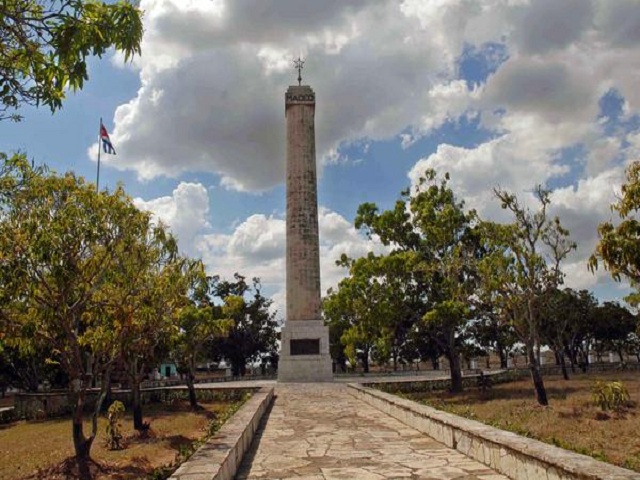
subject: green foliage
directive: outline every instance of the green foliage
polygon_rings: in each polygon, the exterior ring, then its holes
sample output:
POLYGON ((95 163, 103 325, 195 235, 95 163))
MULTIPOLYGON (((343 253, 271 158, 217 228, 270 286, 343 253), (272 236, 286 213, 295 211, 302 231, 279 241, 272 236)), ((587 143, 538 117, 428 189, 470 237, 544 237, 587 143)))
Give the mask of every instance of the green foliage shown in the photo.
POLYGON ((640 208, 640 162, 634 162, 626 169, 626 184, 621 185, 622 195, 610 208, 619 215, 621 221, 616 223, 606 222, 599 225, 598 230, 600 239, 595 251, 590 258, 590 268, 595 271, 601 262, 615 280, 620 281, 623 277, 630 281, 632 287, 636 289, 635 293, 625 299, 634 305, 640 303, 640 294, 637 290, 640 286, 640 242, 640 222, 636 215, 640 208))
POLYGON ((87 77, 87 56, 101 56, 111 48, 124 53, 126 62, 139 53, 143 30, 140 10, 128 1, 105 3, 93 0, 3 0, 0 5, 0 119, 20 120, 21 116, 10 112, 24 105, 45 105, 53 111, 61 108, 67 89, 74 91, 82 88, 87 77))
POLYGON ((499 224, 485 221, 482 225, 482 236, 487 246, 487 254, 478 265, 483 287, 479 293, 482 301, 495 307, 498 322, 509 324, 526 349, 537 399, 541 405, 548 405, 546 393, 534 353, 535 348, 541 341, 541 318, 546 295, 562 283, 564 277, 559 265, 577 245, 569 239, 569 232, 563 228, 558 218, 549 219, 547 212, 550 201, 550 192, 539 186, 533 191, 541 207, 534 211, 522 205, 516 196, 499 189, 493 190, 503 207, 513 214, 514 222, 510 224, 499 224))
POLYGON ((448 173, 439 179, 434 170, 427 170, 414 191, 405 190, 392 209, 381 212, 373 202, 360 205, 355 222, 355 227, 361 229, 369 236, 379 238, 390 251, 383 255, 370 254, 366 257, 353 260, 344 255, 337 263, 349 269, 349 277, 341 282, 337 290, 331 290, 325 299, 324 312, 332 330, 341 332, 339 338, 344 347, 344 352, 352 364, 358 356, 367 370, 369 356, 384 364, 392 360, 395 368, 399 362, 410 362, 417 358, 427 359, 435 362, 442 353, 450 360, 454 391, 461 389, 460 350, 464 341, 464 330, 469 317, 468 299, 473 294, 477 277, 475 266, 477 256, 481 254, 476 229, 477 218, 474 211, 465 211, 463 202, 458 201, 450 187, 448 173))
POLYGON ((617 381, 609 382, 596 381, 592 387, 592 396, 594 403, 604 411, 612 410, 615 411, 619 411, 625 407, 626 407, 630 399, 629 392, 622 382, 617 381))
POLYGON ((600 450, 595 450, 584 447, 578 446, 564 440, 553 435, 549 440, 551 444, 566 450, 574 451, 583 455, 591 456, 597 460, 605 462, 609 462, 609 461, 605 453, 600 450))
POLYGON ((209 279, 210 294, 208 298, 208 303, 217 303, 224 302, 225 316, 233 320, 233 324, 226 335, 214 337, 208 344, 208 350, 212 358, 223 358, 231 365, 233 376, 243 376, 246 372, 247 363, 262 360, 264 365, 269 359, 273 365, 277 358, 277 323, 275 319, 276 312, 269 311, 273 301, 262 294, 262 287, 258 278, 253 278, 250 284, 245 277, 236 273, 233 281, 222 280, 216 276, 209 279))
POLYGON ((622 466, 625 468, 630 469, 637 471, 640 471, 640 453, 631 456, 625 459, 622 466))
POLYGON ((180 284, 180 269, 168 268, 173 257, 173 240, 159 227, 153 227, 149 214, 138 210, 120 187, 111 192, 100 192, 72 173, 60 176, 43 168, 32 167, 23 154, 9 158, 0 154, 0 286, 0 330, 5 336, 4 343, 25 352, 42 352, 48 355, 47 362, 60 365, 68 377, 75 398, 73 435, 77 456, 87 458, 97 430, 95 414, 90 437, 83 436, 82 405, 92 377, 106 376, 116 361, 126 357, 122 351, 145 352, 152 333, 166 331, 165 314, 175 309, 176 295, 172 285, 180 284))
POLYGON ((116 399, 109 407, 107 413, 107 418, 108 422, 106 428, 106 447, 110 450, 118 450, 123 448, 121 441, 123 436, 121 430, 121 425, 119 422, 125 410, 124 404, 116 399))

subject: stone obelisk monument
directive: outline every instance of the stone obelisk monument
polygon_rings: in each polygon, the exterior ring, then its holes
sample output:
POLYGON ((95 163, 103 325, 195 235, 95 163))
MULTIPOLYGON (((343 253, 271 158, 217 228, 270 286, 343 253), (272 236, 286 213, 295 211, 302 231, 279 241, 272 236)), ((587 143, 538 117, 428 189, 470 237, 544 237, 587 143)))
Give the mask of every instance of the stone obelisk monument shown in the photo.
POLYGON ((278 368, 278 382, 314 382, 333 381, 332 366, 329 350, 328 330, 321 318, 319 248, 314 115, 315 111, 315 94, 309 86, 301 84, 302 59, 298 59, 295 63, 298 73, 298 85, 289 87, 285 95, 286 139, 286 198, 287 204, 286 225, 286 320, 281 335, 281 351, 278 368))

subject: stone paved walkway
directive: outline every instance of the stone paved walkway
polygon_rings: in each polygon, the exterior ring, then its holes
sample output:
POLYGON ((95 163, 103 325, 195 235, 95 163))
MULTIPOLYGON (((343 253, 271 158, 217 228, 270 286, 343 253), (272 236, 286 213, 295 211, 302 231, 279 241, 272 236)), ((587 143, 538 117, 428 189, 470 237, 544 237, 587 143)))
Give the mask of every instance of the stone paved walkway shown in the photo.
POLYGON ((346 386, 337 384, 279 384, 276 388, 276 399, 265 426, 261 427, 237 475, 237 480, 254 479, 324 479, 328 480, 429 479, 509 480, 487 467, 441 444, 349 395, 346 386))

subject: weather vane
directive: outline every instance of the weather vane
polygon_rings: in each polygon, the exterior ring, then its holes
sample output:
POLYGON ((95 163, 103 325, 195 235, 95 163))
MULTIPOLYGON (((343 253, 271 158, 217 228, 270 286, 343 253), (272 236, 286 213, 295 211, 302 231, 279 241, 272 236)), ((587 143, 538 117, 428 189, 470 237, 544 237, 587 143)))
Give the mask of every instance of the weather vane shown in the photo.
POLYGON ((298 79, 299 86, 301 85, 302 77, 301 78, 301 73, 304 63, 304 62, 299 56, 298 59, 294 59, 294 63, 295 67, 298 71, 298 79))

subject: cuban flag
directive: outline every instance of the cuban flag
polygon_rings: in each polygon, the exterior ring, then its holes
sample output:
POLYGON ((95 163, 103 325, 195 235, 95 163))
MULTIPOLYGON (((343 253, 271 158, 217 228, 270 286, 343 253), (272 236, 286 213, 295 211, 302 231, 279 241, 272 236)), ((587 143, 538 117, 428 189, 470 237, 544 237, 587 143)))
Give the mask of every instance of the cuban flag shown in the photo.
POLYGON ((101 122, 100 127, 100 139, 102 143, 102 147, 104 152, 110 154, 116 155, 116 151, 111 142, 105 126, 101 122))

